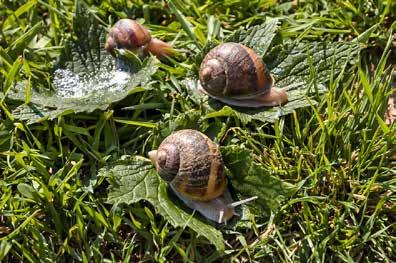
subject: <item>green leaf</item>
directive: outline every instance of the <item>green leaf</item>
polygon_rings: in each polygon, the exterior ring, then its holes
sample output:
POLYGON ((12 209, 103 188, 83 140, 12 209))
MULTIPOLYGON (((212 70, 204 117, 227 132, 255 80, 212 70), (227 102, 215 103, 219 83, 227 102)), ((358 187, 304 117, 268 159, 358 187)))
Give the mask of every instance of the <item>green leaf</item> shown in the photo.
POLYGON ((286 200, 292 196, 297 190, 297 186, 283 181, 275 176, 275 171, 269 171, 260 164, 254 161, 253 152, 241 146, 232 145, 219 148, 221 149, 224 162, 230 173, 230 182, 234 189, 241 194, 248 197, 253 196, 259 196, 255 203, 260 205, 259 209, 262 211, 275 210, 286 200))
POLYGON ((333 43, 321 42, 299 43, 294 42, 283 46, 279 45, 274 47, 265 55, 264 60, 276 80, 275 85, 278 87, 294 87, 291 89, 297 89, 309 91, 310 84, 315 83, 324 85, 330 81, 330 76, 336 76, 342 70, 346 63, 353 61, 352 58, 358 56, 361 46, 357 43, 341 42, 333 43), (312 76, 311 70, 315 75, 312 76))
MULTIPOLYGON (((84 112, 89 113, 95 110, 105 110, 113 103, 121 100, 128 96, 136 88, 140 86, 145 87, 151 80, 151 76, 158 70, 158 59, 150 57, 132 68, 125 65, 125 56, 115 59, 104 51, 105 29, 101 27, 95 17, 86 10, 83 5, 77 8, 73 24, 75 28, 75 36, 68 42, 62 55, 54 69, 55 73, 53 84, 55 92, 38 92, 32 84, 29 104, 20 105, 12 113, 16 119, 25 121, 29 124, 36 123, 47 119, 51 120, 61 115, 84 112)), ((18 101, 25 101, 26 83, 21 81, 10 91, 9 98, 18 101)))
POLYGON ((21 183, 17 185, 17 187, 18 191, 25 197, 27 198, 34 199, 35 193, 36 195, 36 190, 31 186, 27 184, 23 183, 21 183))
POLYGON ((274 19, 266 23, 259 25, 251 27, 245 30, 245 29, 238 30, 234 33, 225 39, 225 42, 234 42, 241 43, 251 48, 261 57, 265 54, 272 43, 273 39, 277 32, 278 27, 277 26, 278 20, 274 19))
MULTIPOLYGON (((251 27, 247 29, 241 29, 236 31, 232 34, 224 38, 223 42, 232 42, 241 43, 251 48, 261 57, 267 52, 272 43, 274 38, 276 35, 278 28, 277 24, 278 20, 274 19, 267 23, 251 27)), ((217 42, 212 41, 208 40, 205 45, 198 54, 195 55, 195 61, 198 66, 198 68, 206 54, 217 45, 217 42)))
POLYGON ((22 58, 19 58, 15 60, 6 77, 6 78, 3 89, 4 89, 4 93, 7 94, 8 91, 12 84, 15 80, 22 66, 22 58))
POLYGON ((0 242, 0 261, 3 260, 11 249, 12 247, 12 243, 5 240, 1 241, 0 242))
POLYGON ((354 39, 352 40, 355 42, 363 43, 363 44, 367 43, 367 42, 371 36, 373 32, 375 32, 376 31, 380 24, 378 23, 367 29, 367 30, 360 34, 354 39))
POLYGON ((122 120, 124 119, 114 119, 115 122, 131 125, 144 127, 151 128, 155 128, 158 126, 155 123, 142 121, 122 120))
POLYGON ((41 22, 36 23, 33 27, 17 39, 7 48, 7 52, 9 56, 15 58, 22 53, 22 52, 29 44, 32 39, 42 30, 43 26, 43 22, 39 21, 41 22))
POLYGON ((15 19, 19 18, 22 14, 26 13, 33 8, 37 4, 37 0, 31 0, 29 1, 28 1, 22 5, 14 12, 13 11, 13 15, 8 16, 8 17, 4 22, 2 26, 3 26, 3 30, 10 26, 14 23, 15 19))
MULTIPOLYGON (((293 113, 296 109, 311 106, 310 102, 307 96, 300 90, 292 90, 288 92, 289 99, 288 103, 283 106, 279 107, 266 107, 254 109, 241 108, 233 106, 232 108, 229 106, 225 106, 222 103, 210 98, 208 100, 208 108, 210 109, 210 113, 206 114, 204 118, 225 117, 232 116, 238 118, 244 125, 254 120, 265 122, 270 122, 272 123, 280 117, 289 114, 293 113)), ((316 102, 312 100, 311 104, 316 104, 316 102)))
POLYGON ((193 40, 195 44, 199 47, 201 46, 194 33, 194 29, 190 22, 187 19, 183 14, 183 13, 178 10, 172 0, 168 0, 166 1, 169 6, 170 11, 174 14, 179 21, 181 25, 181 26, 188 36, 193 40))
MULTIPOLYGON (((303 43, 297 42, 273 44, 276 35, 277 27, 277 20, 271 20, 270 22, 259 25, 246 30, 239 30, 225 40, 242 43, 254 49, 263 59, 275 80, 275 87, 282 88, 287 91, 288 97, 288 103, 280 107, 264 107, 253 109, 236 107, 236 106, 226 106, 222 103, 206 96, 199 92, 200 84, 198 79, 186 79, 184 83, 193 101, 204 106, 207 111, 205 118, 226 117, 232 116, 238 118, 244 125, 254 120, 265 122, 274 122, 282 116, 293 113, 297 109, 305 107, 309 107, 318 103, 310 96, 323 94, 327 89, 325 85, 331 80, 331 76, 337 76, 350 61, 354 57, 358 55, 361 47, 359 43, 337 42, 338 43, 316 42, 303 43)), ((202 52, 203 54, 208 51, 205 49, 202 52)), ((197 58, 203 57, 197 54, 197 58)))
MULTIPOLYGON (((32 90, 31 95, 31 99, 29 104, 23 104, 16 108, 12 113, 15 118, 20 120, 27 121, 28 124, 36 123, 46 119, 52 120, 58 116, 73 113, 86 112, 88 113, 98 109, 103 110, 107 109, 112 103, 119 101, 123 99, 138 86, 145 86, 151 80, 151 76, 157 71, 157 60, 154 58, 150 58, 142 69, 132 75, 130 80, 121 89, 114 93, 111 86, 109 86, 105 89, 87 94, 86 96, 74 98, 63 98, 55 94, 40 93, 32 90), (58 103, 61 99, 62 103, 58 103)), ((21 82, 15 89, 16 93, 10 94, 10 98, 20 101, 24 101, 24 95, 22 91, 24 90, 24 86, 21 82)), ((91 72, 85 72, 88 74, 91 72)))
POLYGON ((164 114, 163 122, 160 123, 161 136, 164 138, 168 136, 173 132, 182 129, 198 129, 200 124, 200 122, 201 112, 196 110, 191 110, 181 113, 176 116, 172 116, 171 114, 164 114))
POLYGON ((188 226, 198 234, 205 237, 220 251, 224 251, 224 247, 223 238, 221 232, 212 226, 198 219, 177 206, 169 194, 167 183, 162 180, 149 160, 141 157, 133 157, 128 159, 117 161, 103 168, 99 172, 99 176, 103 176, 108 177, 111 184, 107 201, 115 205, 122 203, 129 204, 135 203, 141 200, 145 200, 149 202, 154 206, 155 210, 171 223, 174 227, 183 227, 188 226))

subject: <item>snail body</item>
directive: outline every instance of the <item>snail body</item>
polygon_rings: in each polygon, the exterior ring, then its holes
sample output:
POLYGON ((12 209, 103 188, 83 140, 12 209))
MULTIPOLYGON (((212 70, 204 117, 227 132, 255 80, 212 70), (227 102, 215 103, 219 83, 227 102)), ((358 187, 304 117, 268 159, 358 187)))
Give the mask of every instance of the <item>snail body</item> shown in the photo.
POLYGON ((199 212, 208 219, 221 223, 225 223, 236 214, 234 208, 241 203, 239 202, 234 203, 230 194, 227 188, 227 179, 224 172, 224 165, 221 154, 216 144, 205 135, 196 130, 185 129, 176 132, 167 137, 160 145, 158 149, 153 151, 149 152, 149 157, 154 164, 161 178, 168 182, 171 188, 178 197, 190 208, 199 212))
POLYGON ((285 104, 288 100, 286 92, 284 90, 273 87, 273 80, 267 68, 259 56, 251 49, 241 44, 229 42, 221 44, 213 49, 206 55, 201 64, 199 73, 199 77, 203 92, 216 99, 228 104, 237 106, 248 107, 277 106, 285 104))
POLYGON ((114 49, 127 49, 137 53, 139 55, 147 55, 149 52, 158 57, 161 57, 171 55, 173 51, 171 45, 156 38, 152 38, 150 33, 144 26, 140 25, 137 21, 129 19, 121 19, 115 23, 108 33, 105 45, 105 49, 111 54, 114 55, 114 49))

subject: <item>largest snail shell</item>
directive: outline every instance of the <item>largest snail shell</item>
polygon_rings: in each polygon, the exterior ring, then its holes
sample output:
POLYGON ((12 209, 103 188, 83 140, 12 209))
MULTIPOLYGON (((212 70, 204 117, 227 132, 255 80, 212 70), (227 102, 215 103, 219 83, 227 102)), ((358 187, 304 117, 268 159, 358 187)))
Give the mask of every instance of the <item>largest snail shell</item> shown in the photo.
POLYGON ((205 135, 195 130, 186 129, 175 132, 165 139, 160 145, 156 153, 155 165, 161 177, 170 183, 173 189, 181 195, 193 200, 206 201, 213 199, 223 194, 226 188, 226 178, 224 172, 224 166, 221 154, 216 145, 205 135))
POLYGON ((281 105, 287 102, 287 96, 285 91, 273 87, 273 80, 267 68, 259 56, 251 49, 241 44, 240 43, 224 43, 211 50, 205 57, 202 62, 200 67, 199 78, 204 92, 214 98, 229 104, 238 106, 251 107, 272 106, 281 105))
POLYGON ((272 85, 272 79, 265 65, 253 50, 245 46, 238 43, 224 43, 211 50, 205 57, 201 65, 200 72, 200 81, 205 90, 211 94, 218 96, 227 96, 231 98, 251 98, 261 94, 268 93, 272 85))

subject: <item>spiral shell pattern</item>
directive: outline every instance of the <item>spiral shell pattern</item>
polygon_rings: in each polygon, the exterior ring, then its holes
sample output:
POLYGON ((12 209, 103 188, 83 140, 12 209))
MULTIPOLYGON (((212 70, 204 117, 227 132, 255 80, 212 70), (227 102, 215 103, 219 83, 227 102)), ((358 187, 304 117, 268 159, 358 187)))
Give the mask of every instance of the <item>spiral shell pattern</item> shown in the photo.
POLYGON ((114 25, 110 30, 106 39, 105 48, 108 52, 113 53, 115 48, 122 48, 132 50, 139 48, 148 44, 151 40, 151 36, 147 29, 134 20, 128 19, 122 19, 117 22, 114 25))
POLYGON ((157 162, 156 167, 161 177, 169 182, 178 193, 194 200, 207 201, 215 198, 221 195, 225 190, 227 182, 224 172, 224 165, 221 154, 217 146, 205 135, 195 130, 186 129, 175 132, 168 137, 162 142, 157 151, 157 162))
POLYGON ((260 57, 251 49, 241 44, 229 42, 221 44, 210 51, 205 57, 201 65, 199 74, 200 82, 204 90, 210 95, 217 97, 226 97, 240 99, 254 98, 256 96, 268 93, 272 86, 272 79, 269 72, 260 57))

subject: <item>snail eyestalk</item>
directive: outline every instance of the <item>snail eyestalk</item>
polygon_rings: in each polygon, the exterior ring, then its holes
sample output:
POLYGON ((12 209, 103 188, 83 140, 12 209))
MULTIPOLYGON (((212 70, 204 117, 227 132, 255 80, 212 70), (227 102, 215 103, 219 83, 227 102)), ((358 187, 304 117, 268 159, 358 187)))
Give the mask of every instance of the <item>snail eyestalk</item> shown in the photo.
POLYGON ((219 214, 219 218, 218 223, 222 223, 223 221, 224 214, 224 210, 221 210, 219 214))
POLYGON ((234 202, 228 205, 229 206, 234 208, 241 205, 255 200, 258 199, 258 196, 255 196, 242 200, 234 202))
MULTIPOLYGON (((233 212, 233 215, 237 216, 241 216, 239 214, 235 212, 234 208, 243 204, 256 200, 258 197, 259 196, 255 196, 242 200, 238 201, 228 204, 227 207, 231 208, 233 212)), ((228 219, 224 218, 224 216, 225 211, 224 210, 220 210, 219 215, 218 223, 222 223, 223 221, 226 225, 228 219)))

